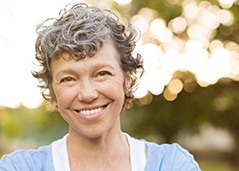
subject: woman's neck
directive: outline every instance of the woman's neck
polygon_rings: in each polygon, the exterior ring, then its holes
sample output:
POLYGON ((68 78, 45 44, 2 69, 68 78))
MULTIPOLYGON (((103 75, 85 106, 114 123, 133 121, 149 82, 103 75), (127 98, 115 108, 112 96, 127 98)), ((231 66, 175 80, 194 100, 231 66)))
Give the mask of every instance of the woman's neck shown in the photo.
POLYGON ((94 138, 88 138, 81 135, 71 128, 67 139, 67 143, 68 155, 70 163, 71 170, 76 170, 73 168, 81 168, 85 167, 85 169, 86 170, 90 170, 89 168, 87 169, 86 168, 90 166, 93 169, 92 167, 97 168, 97 170, 101 170, 99 168, 111 170, 109 168, 111 167, 111 169, 115 166, 119 168, 119 164, 123 164, 121 168, 127 168, 126 165, 130 165, 130 153, 129 146, 126 135, 119 128, 117 129, 110 130, 100 137, 94 138))

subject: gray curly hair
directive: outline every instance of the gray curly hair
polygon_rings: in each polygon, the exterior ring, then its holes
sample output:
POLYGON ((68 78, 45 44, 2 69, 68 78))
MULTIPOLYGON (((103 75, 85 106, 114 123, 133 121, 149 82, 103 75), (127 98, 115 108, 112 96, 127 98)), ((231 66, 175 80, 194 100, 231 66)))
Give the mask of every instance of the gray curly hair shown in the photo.
POLYGON ((130 73, 130 86, 128 89, 124 84, 125 98, 125 102, 124 106, 130 104, 130 102, 133 97, 133 92, 137 86, 137 72, 140 71, 143 73, 142 59, 139 53, 134 58, 132 55, 135 47, 137 32, 134 28, 130 26, 126 29, 126 26, 119 22, 119 18, 113 13, 107 10, 102 10, 96 7, 89 7, 88 5, 80 3, 81 4, 76 4, 70 7, 67 5, 60 13, 59 19, 55 18, 48 19, 37 26, 37 32, 38 36, 35 45, 36 54, 35 56, 41 68, 32 72, 33 76, 38 79, 39 83, 38 86, 41 88, 43 97, 50 105, 51 110, 56 110, 56 98, 52 86, 52 75, 50 65, 52 59, 61 56, 61 54, 65 53, 71 54, 71 58, 75 60, 79 60, 87 56, 91 57, 95 55, 99 49, 103 46, 103 43, 109 39, 113 40, 120 55, 121 66, 126 79, 126 75, 130 73), (47 22, 52 21, 50 25, 47 22))

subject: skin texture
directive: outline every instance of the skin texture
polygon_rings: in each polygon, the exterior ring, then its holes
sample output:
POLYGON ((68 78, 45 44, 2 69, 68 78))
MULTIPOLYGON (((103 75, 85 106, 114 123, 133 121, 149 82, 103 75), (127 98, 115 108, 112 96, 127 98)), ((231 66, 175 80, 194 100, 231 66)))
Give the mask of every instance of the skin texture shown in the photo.
POLYGON ((120 125, 120 115, 124 102, 124 84, 129 84, 125 80, 124 75, 119 62, 120 57, 118 52, 111 41, 107 41, 94 57, 87 57, 77 61, 73 59, 66 60, 70 55, 66 53, 52 60, 51 66, 53 82, 52 85, 56 98, 58 107, 57 109, 69 125, 69 133, 67 141, 68 154, 71 170, 101 170, 130 170, 129 146, 125 135, 122 133, 120 125), (87 113, 92 113, 92 115, 87 115, 87 113))

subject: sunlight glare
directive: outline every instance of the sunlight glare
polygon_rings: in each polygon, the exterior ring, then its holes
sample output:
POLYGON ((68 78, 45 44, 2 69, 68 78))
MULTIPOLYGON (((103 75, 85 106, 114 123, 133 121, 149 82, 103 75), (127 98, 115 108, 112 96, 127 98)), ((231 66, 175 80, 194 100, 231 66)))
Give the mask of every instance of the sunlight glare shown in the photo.
POLYGON ((181 92, 183 88, 183 84, 181 80, 177 78, 173 79, 172 79, 168 85, 167 87, 169 92, 170 91, 172 94, 177 94, 181 92))
POLYGON ((186 27, 187 27, 187 23, 185 19, 186 18, 180 17, 178 17, 170 21, 169 26, 170 26, 172 31, 175 33, 183 33, 181 32, 185 31, 186 27))
POLYGON ((142 34, 146 32, 147 32, 149 25, 149 24, 146 18, 141 15, 136 15, 134 16, 133 16, 131 20, 133 25, 139 29, 141 33, 142 34))
POLYGON ((209 84, 215 84, 220 78, 228 76, 230 72, 230 55, 227 50, 223 48, 219 48, 213 52, 210 58, 209 57, 205 64, 201 69, 196 75, 198 79, 209 84))
POLYGON ((113 0, 116 2, 122 5, 126 5, 131 3, 133 1, 131 0, 113 0))
POLYGON ((166 27, 165 22, 164 20, 160 19, 155 19, 151 24, 150 26, 150 30, 155 37, 161 42, 165 43, 170 41, 171 39, 172 41, 173 36, 172 32, 166 27))
POLYGON ((212 52, 217 50, 218 49, 223 48, 223 43, 221 41, 217 40, 213 40, 210 44, 209 46, 209 50, 212 52))
POLYGON ((236 0, 218 0, 221 7, 227 9, 231 8, 234 2, 236 2, 236 0))
POLYGON ((197 2, 191 1, 185 1, 183 7, 183 15, 190 20, 193 20, 197 18, 199 14, 200 11, 196 3, 197 2))
POLYGON ((233 22, 234 21, 234 17, 232 13, 230 11, 226 10, 220 10, 219 12, 218 10, 217 17, 220 23, 226 26, 230 26, 233 22))
POLYGON ((229 50, 236 51, 234 52, 239 52, 239 45, 237 43, 230 41, 229 41, 225 43, 225 48, 229 50))
POLYGON ((177 94, 174 94, 170 92, 168 88, 167 87, 163 93, 164 98, 168 101, 173 101, 177 98, 177 94))

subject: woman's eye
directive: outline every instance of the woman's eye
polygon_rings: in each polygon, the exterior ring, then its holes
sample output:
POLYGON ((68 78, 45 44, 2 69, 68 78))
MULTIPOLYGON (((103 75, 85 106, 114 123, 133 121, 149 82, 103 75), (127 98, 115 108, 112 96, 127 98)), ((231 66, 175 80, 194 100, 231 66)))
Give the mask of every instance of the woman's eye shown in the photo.
POLYGON ((66 77, 62 79, 61 79, 60 83, 67 83, 74 82, 75 79, 71 77, 66 77))
POLYGON ((99 77, 103 77, 111 74, 109 73, 111 72, 105 71, 101 71, 96 75, 99 77))

